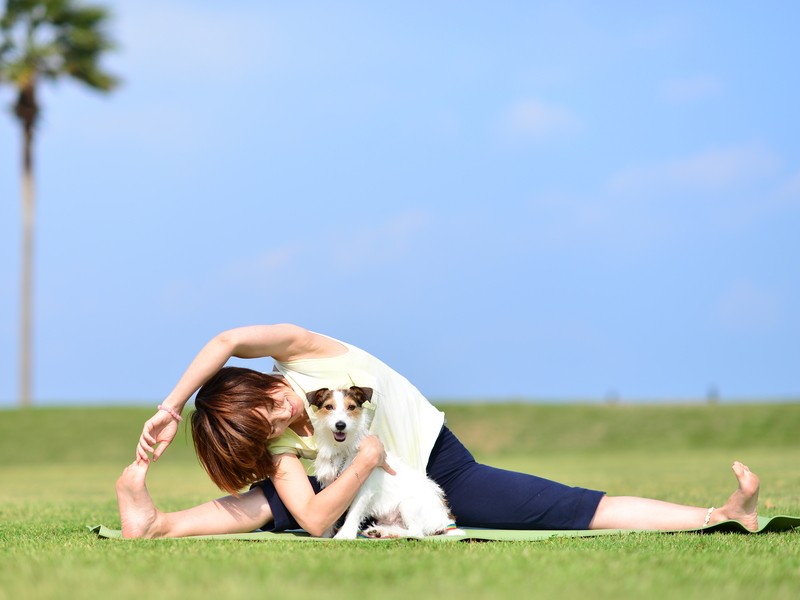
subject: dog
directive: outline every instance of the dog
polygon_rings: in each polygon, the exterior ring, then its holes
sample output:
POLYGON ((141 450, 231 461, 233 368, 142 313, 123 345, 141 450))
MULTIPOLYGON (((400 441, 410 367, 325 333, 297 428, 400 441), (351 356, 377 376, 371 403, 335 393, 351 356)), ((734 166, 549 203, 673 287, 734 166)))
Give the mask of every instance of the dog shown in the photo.
MULTIPOLYGON (((410 537, 419 538, 431 535, 459 535, 464 533, 455 528, 453 516, 449 512, 442 489, 423 473, 414 470, 395 455, 387 451, 387 462, 397 474, 391 475, 381 468, 375 468, 363 484, 350 506, 342 525, 333 537, 337 539, 356 539, 363 521, 373 521, 363 533, 369 537, 410 537)), ((306 395, 312 408, 318 452, 315 462, 316 476, 322 487, 330 486, 353 461, 362 439, 368 434, 365 421, 366 413, 361 406, 372 398, 373 389, 353 386, 345 390, 319 389, 306 395)), ((331 537, 335 529, 334 525, 323 537, 331 537)))

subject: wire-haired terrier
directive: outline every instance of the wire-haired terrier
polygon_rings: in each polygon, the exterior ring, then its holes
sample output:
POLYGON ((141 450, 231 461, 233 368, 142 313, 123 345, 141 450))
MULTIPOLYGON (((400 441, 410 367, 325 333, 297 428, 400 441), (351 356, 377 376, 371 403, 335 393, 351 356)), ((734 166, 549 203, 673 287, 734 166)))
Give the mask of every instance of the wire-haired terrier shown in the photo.
MULTIPOLYGON (((370 523, 364 533, 369 537, 423 537, 431 535, 462 535, 462 531, 455 528, 453 516, 449 512, 442 489, 424 474, 411 468, 395 455, 387 451, 387 463, 397 474, 392 476, 381 468, 376 468, 362 484, 347 513, 345 520, 334 537, 338 539, 355 539, 364 522, 370 523)), ((315 462, 316 476, 322 487, 330 485, 351 463, 355 457, 362 439, 367 435, 366 412, 361 407, 372 398, 373 389, 353 386, 348 389, 336 390, 325 388, 306 394, 313 408, 313 419, 318 452, 315 462)), ((323 537, 330 537, 335 529, 331 528, 323 537)))

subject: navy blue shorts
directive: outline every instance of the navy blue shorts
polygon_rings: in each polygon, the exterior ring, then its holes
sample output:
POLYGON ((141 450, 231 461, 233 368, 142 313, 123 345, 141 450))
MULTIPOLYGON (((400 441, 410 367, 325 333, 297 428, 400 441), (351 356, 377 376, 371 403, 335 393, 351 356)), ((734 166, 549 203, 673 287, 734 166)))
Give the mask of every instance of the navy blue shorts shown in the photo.
MULTIPOLYGON (((509 471, 479 464, 450 430, 444 426, 435 444, 426 469, 429 476, 441 486, 458 526, 504 529, 565 530, 587 529, 605 492, 568 486, 532 475, 509 471)), ((274 520, 264 526, 263 530, 280 531, 300 528, 283 503, 270 480, 254 484, 263 491, 271 508, 274 520)), ((309 477, 311 483, 317 493, 321 488, 314 477, 309 477)))

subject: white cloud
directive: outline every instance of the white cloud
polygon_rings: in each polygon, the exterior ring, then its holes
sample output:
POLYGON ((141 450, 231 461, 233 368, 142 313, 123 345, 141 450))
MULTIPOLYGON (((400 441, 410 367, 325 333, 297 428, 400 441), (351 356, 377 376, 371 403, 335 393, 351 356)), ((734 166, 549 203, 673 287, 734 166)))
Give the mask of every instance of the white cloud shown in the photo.
POLYGON ((271 249, 258 256, 233 262, 224 270, 221 279, 228 281, 251 281, 269 280, 270 276, 279 275, 291 278, 302 271, 304 277, 311 272, 335 276, 357 274, 376 265, 385 265, 404 258, 413 251, 422 232, 431 219, 428 214, 420 211, 414 211, 396 215, 381 223, 376 224, 354 223, 349 227, 341 227, 323 232, 309 232, 300 243, 291 243, 271 249))
POLYGON ((686 44, 689 39, 693 37, 695 27, 689 19, 673 15, 664 17, 660 19, 650 19, 646 21, 646 25, 633 30, 628 39, 635 48, 654 49, 666 48, 671 49, 680 44, 686 44))
POLYGON ((119 60, 127 64, 121 70, 130 86, 142 79, 165 79, 170 82, 187 80, 200 81, 217 86, 232 79, 251 76, 253 71, 274 53, 275 33, 269 26, 271 20, 262 14, 252 12, 261 8, 240 6, 233 10, 223 4, 201 4, 176 0, 166 0, 155 3, 125 3, 114 11, 114 22, 118 23, 120 47, 119 60))
POLYGON ((539 139, 562 135, 570 135, 581 131, 583 127, 581 120, 569 109, 563 106, 546 103, 536 99, 527 99, 518 102, 509 108, 501 119, 500 128, 503 133, 512 137, 539 139))
POLYGON ((719 78, 712 76, 705 75, 703 76, 698 76, 674 79, 663 82, 659 90, 660 96, 668 102, 676 104, 685 104, 697 102, 718 95, 723 90, 723 84, 719 78))
POLYGON ((602 254, 610 256, 619 261, 638 260, 647 255, 649 249, 660 246, 675 237, 675 227, 671 220, 663 218, 659 211, 635 198, 602 192, 583 194, 560 193, 552 191, 531 198, 528 207, 528 213, 537 226, 537 235, 531 238, 531 242, 545 249, 590 248, 593 253, 602 247, 602 254))
MULTIPOLYGON (((780 176, 779 157, 767 147, 753 144, 716 149, 689 156, 627 169, 616 174, 596 189, 578 193, 554 189, 536 194, 528 203, 529 214, 541 229, 535 242, 548 247, 560 247, 599 242, 606 248, 618 248, 626 251, 634 258, 648 249, 671 244, 703 226, 726 231, 743 231, 765 219, 794 214, 800 206, 800 172, 784 181, 780 176)), ((739 290, 739 300, 730 300, 724 313, 733 314, 735 306, 744 305, 745 292, 739 290)), ((755 304, 756 293, 750 293, 748 303, 755 304)))
POLYGON ((778 156, 768 148, 759 144, 749 144, 709 150, 687 157, 647 165, 628 168, 614 175, 610 180, 609 187, 613 192, 635 192, 658 191, 665 189, 684 188, 707 190, 712 189, 720 189, 762 178, 773 174, 778 168, 780 161, 778 156))
POLYGON ((796 205, 800 205, 800 171, 788 179, 779 189, 779 198, 783 204, 796 205))
POLYGON ((373 265, 390 262, 409 253, 418 234, 430 220, 429 216, 422 212, 411 212, 395 216, 386 222, 373 227, 361 226, 345 236, 337 235, 335 239, 330 241, 330 251, 336 267, 348 270, 360 270, 373 265))
POLYGON ((743 332, 755 332, 770 329, 778 322, 780 316, 781 302, 777 294, 755 284, 751 281, 744 280, 735 283, 726 290, 719 299, 715 308, 715 316, 717 321, 728 330, 743 332))
POLYGON ((258 257, 256 262, 256 266, 261 269, 274 270, 280 269, 291 264, 296 258, 302 254, 303 247, 298 244, 291 244, 273 249, 258 257))
POLYGON ((206 124, 198 121, 196 114, 167 99, 159 99, 158 104, 133 103, 123 98, 113 106, 109 103, 99 106, 83 98, 82 103, 74 102, 53 105, 53 111, 58 117, 52 133, 63 135, 67 144, 76 139, 90 140, 97 144, 117 144, 129 147, 144 148, 158 156, 174 161, 176 156, 187 152, 187 148, 199 148, 203 142, 206 124))

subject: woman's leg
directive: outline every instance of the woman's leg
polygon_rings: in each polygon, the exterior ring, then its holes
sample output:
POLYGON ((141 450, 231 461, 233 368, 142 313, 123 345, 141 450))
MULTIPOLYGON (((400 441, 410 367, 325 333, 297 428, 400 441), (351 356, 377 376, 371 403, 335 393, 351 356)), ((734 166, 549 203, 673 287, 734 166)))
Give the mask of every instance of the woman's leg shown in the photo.
POLYGON ((758 529, 757 507, 759 488, 759 478, 740 462, 735 462, 732 468, 738 480, 738 487, 723 506, 715 509, 709 514, 709 509, 675 504, 651 499, 632 497, 605 497, 601 500, 589 529, 637 529, 670 530, 693 529, 707 524, 711 525, 727 520, 735 520, 741 522, 747 529, 754 530, 758 529), (704 522, 709 515, 708 523, 704 522))
POLYGON ((459 526, 505 529, 576 530, 587 529, 599 504, 604 497, 604 492, 573 487, 532 475, 505 470, 477 463, 471 454, 448 429, 444 428, 434 446, 427 467, 428 475, 441 486, 459 526))
POLYGON ((182 537, 188 536, 248 532, 258 528, 272 520, 272 514, 268 503, 262 491, 257 487, 236 497, 229 496, 185 510, 169 513, 160 512, 155 506, 146 487, 146 476, 149 463, 138 460, 126 468, 117 481, 116 487, 123 537, 131 538, 182 537))
MULTIPOLYGON (((638 497, 609 497, 597 491, 574 488, 534 476, 497 469, 476 463, 472 456, 449 430, 443 429, 432 453, 427 472, 445 491, 458 524, 468 526, 519 529, 636 529, 675 530, 703 527, 709 507, 692 507, 638 497)), ((708 521, 709 526, 725 520, 737 520, 750 530, 758 528, 757 509, 759 478, 744 465, 738 462, 732 467, 740 485, 724 505, 713 510, 708 521)))

